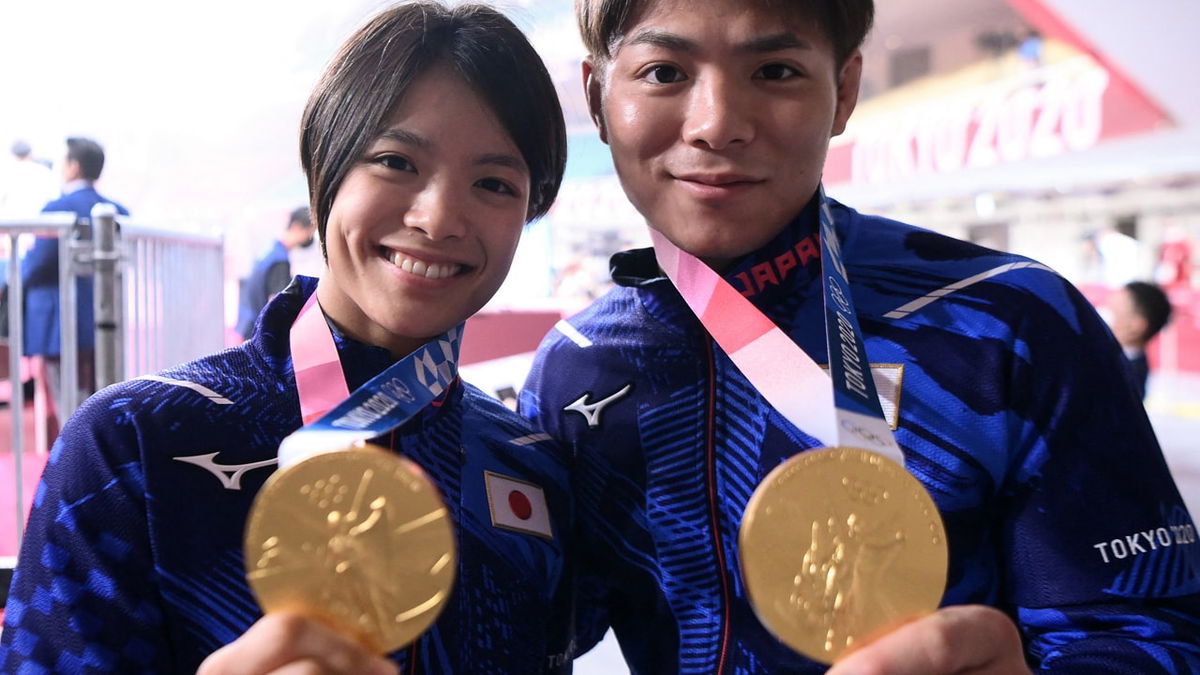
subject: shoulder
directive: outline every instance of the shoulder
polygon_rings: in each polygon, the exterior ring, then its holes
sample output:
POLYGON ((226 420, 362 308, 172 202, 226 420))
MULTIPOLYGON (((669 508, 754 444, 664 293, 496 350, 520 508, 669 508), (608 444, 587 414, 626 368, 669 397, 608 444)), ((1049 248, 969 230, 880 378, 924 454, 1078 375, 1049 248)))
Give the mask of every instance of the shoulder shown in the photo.
POLYGON ((50 201, 42 208, 42 212, 45 213, 65 211, 73 211, 72 203, 67 196, 61 196, 50 201))
POLYGON ((865 215, 836 203, 834 209, 839 231, 844 237, 843 245, 856 302, 862 297, 860 308, 872 313, 879 312, 896 319, 922 308, 947 301, 951 305, 983 302, 996 312, 1009 313, 1015 318, 1031 303, 1056 307, 1061 311, 1073 311, 1083 298, 1074 287, 1051 268, 1031 258, 992 249, 916 226, 882 217, 865 215))
POLYGON ((250 426, 251 422, 271 415, 271 410, 263 410, 254 402, 268 400, 261 377, 252 377, 245 365, 249 360, 243 347, 216 354, 152 375, 127 380, 104 388, 87 399, 65 424, 55 449, 78 474, 86 466, 141 466, 149 454, 168 455, 186 446, 219 440, 225 430, 250 426))
POLYGON ((522 400, 536 390, 545 394, 547 389, 556 389, 564 386, 571 376, 565 374, 588 368, 588 364, 605 360, 603 354, 610 351, 618 334, 625 334, 628 338, 635 334, 637 321, 630 319, 637 313, 635 293, 631 289, 616 287, 578 313, 559 320, 543 339, 537 350, 521 396, 522 400))
POLYGON ((112 413, 140 417, 171 417, 175 426, 188 421, 191 412, 232 406, 263 393, 271 378, 264 378, 264 364, 251 353, 248 344, 223 351, 149 375, 134 378, 104 388, 89 398, 85 405, 87 409, 99 409, 112 413))
POLYGON ((93 189, 90 190, 82 190, 75 194, 86 195, 86 200, 92 202, 92 204, 103 203, 110 204, 117 210, 118 214, 126 216, 130 215, 128 210, 124 205, 117 201, 109 198, 100 193, 93 189))
POLYGON ((47 203, 42 210, 43 213, 57 212, 74 212, 78 215, 81 211, 86 211, 95 200, 93 191, 87 190, 76 190, 78 191, 63 195, 47 203))
POLYGON ((614 349, 621 350, 631 347, 646 348, 657 344, 676 345, 687 338, 687 328, 690 324, 690 311, 666 278, 635 287, 614 287, 578 313, 559 321, 544 339, 538 354, 539 359, 549 355, 598 354, 614 349))
POLYGON ((848 207, 834 203, 833 208, 838 231, 843 238, 843 246, 848 265, 877 266, 887 264, 898 265, 910 268, 949 269, 964 272, 980 271, 1011 263, 1036 263, 1028 258, 987 248, 983 246, 917 226, 888 218, 860 213, 848 207))
POLYGON ((540 433, 525 419, 499 401, 473 385, 464 381, 462 399, 465 425, 469 428, 473 426, 487 436, 514 447, 529 447, 536 451, 552 450, 553 443, 545 444, 551 438, 540 433))
POLYGON ((502 460, 517 460, 528 472, 550 476, 558 482, 566 482, 566 470, 565 459, 568 454, 558 442, 502 403, 471 384, 463 382, 464 427, 466 433, 476 436, 502 460))

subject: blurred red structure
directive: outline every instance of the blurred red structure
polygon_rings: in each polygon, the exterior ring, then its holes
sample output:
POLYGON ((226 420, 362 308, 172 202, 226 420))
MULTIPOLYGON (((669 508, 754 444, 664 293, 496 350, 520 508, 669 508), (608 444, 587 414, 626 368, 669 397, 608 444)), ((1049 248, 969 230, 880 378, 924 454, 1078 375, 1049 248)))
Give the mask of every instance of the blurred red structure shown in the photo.
POLYGON ((544 337, 563 316, 558 310, 508 310, 480 312, 468 319, 460 355, 460 365, 466 365, 534 351, 544 337))

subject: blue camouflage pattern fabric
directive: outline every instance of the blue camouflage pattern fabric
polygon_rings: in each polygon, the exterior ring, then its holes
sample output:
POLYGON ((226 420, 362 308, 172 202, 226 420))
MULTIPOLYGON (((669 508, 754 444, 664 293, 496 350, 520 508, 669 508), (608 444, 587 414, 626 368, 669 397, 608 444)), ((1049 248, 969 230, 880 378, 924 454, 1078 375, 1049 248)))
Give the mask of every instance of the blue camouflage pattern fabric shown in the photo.
MULTIPOLYGON (((894 383, 880 391, 908 467, 930 492, 943 516, 949 539, 950 564, 944 604, 985 603, 1005 610, 1020 626, 1031 666, 1053 672, 1200 672, 1200 545, 1113 337, 1088 303, 1070 284, 1041 264, 831 204, 872 369, 894 383)), ((617 287, 546 336, 520 398, 522 412, 548 433, 574 445, 581 574, 578 625, 579 648, 586 651, 611 625, 634 674, 736 674, 824 672, 824 667, 795 654, 767 632, 754 615, 739 575, 738 528, 751 493, 773 467, 817 443, 774 411, 713 341, 668 280, 659 273, 651 248, 616 254, 612 267, 617 287)), ((782 233, 723 275, 819 363, 827 363, 815 204, 782 233)))
MULTIPOLYGON (((163 373, 114 385, 91 397, 69 422, 55 445, 36 496, 9 596, 0 651, 0 671, 7 673, 192 673, 209 653, 237 638, 262 615, 245 580, 242 546, 243 528, 254 496, 274 470, 278 444, 302 424, 288 348, 288 329, 316 281, 301 277, 267 306, 253 341, 163 373)), ((441 490, 455 521, 459 566, 454 590, 441 617, 414 645, 392 654, 404 673, 537 673, 569 670, 571 574, 564 556, 572 512, 563 452, 497 401, 468 384, 460 382, 394 433, 376 440, 418 462, 441 490), (544 490, 553 538, 494 528, 485 487, 485 471, 535 484, 544 490)), ((351 391, 393 362, 386 350, 335 336, 351 391)))

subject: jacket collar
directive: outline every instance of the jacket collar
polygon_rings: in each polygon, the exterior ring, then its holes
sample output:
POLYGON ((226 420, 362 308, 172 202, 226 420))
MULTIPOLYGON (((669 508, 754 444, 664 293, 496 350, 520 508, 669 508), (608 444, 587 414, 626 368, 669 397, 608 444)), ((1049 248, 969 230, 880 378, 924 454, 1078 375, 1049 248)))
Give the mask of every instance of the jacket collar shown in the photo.
MULTIPOLYGON (((767 244, 737 261, 722 275, 732 286, 751 298, 771 291, 775 287, 792 287, 797 280, 808 280, 812 275, 811 270, 819 270, 820 261, 816 196, 804 210, 767 244)), ((618 252, 610 258, 610 276, 619 287, 640 287, 667 279, 659 268, 652 248, 647 247, 618 252)))
MULTIPOLYGON (((298 274, 288 287, 271 299, 264 310, 260 328, 252 339, 252 348, 271 365, 272 370, 286 380, 291 381, 290 331, 292 324, 309 296, 316 290, 318 279, 298 274)), ((334 324, 329 323, 342 366, 348 389, 352 392, 393 364, 396 360, 387 349, 361 342, 345 335, 334 324)), ((457 377, 450 387, 421 416, 437 410, 450 397, 461 397, 462 388, 457 377)))

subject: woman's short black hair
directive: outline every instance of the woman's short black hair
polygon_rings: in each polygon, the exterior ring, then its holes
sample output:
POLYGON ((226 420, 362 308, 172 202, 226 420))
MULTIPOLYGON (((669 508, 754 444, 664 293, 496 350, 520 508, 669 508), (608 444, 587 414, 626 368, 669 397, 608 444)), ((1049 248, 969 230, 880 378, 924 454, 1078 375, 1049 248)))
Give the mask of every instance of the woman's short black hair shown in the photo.
POLYGON ((332 203, 344 178, 378 134, 413 82, 431 67, 442 63, 458 73, 485 101, 514 142, 530 171, 531 185, 527 222, 547 213, 558 192, 566 162, 566 131, 556 89, 541 59, 518 27, 493 8, 475 4, 448 7, 426 0, 393 5, 373 18, 349 38, 333 59, 311 95, 302 117, 300 151, 302 164, 308 180, 310 202, 322 243, 332 203))

